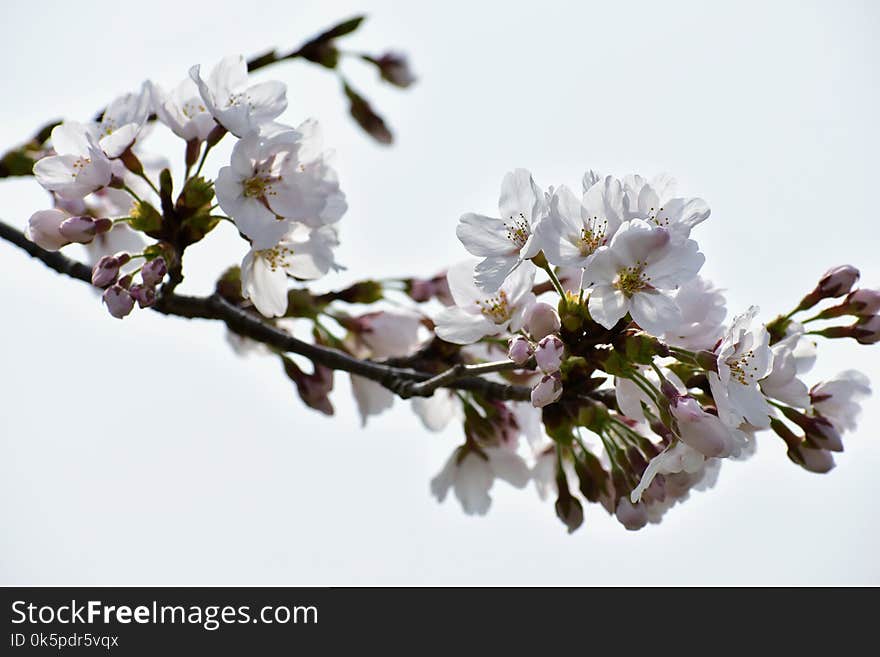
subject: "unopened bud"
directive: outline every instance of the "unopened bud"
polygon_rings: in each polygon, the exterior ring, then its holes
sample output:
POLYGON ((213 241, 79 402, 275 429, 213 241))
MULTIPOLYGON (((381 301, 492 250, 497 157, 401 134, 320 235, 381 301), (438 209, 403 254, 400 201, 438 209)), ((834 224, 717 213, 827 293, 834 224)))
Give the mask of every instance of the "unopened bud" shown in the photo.
POLYGON ((141 270, 141 277, 145 287, 153 288, 161 282, 167 272, 167 266, 164 258, 160 256, 144 264, 141 270))
POLYGON ((841 265, 828 270, 821 278, 817 288, 825 298, 832 297, 838 297, 848 293, 854 284, 858 281, 860 274, 859 270, 850 265, 841 265))
POLYGON ((554 335, 549 335, 542 339, 538 344, 534 353, 535 359, 539 369, 546 374, 551 374, 557 372, 560 368, 565 347, 561 339, 554 335))
POLYGON ((518 365, 522 366, 531 358, 534 353, 534 348, 531 342, 526 338, 522 336, 515 336, 510 339, 508 343, 508 358, 518 365))
POLYGON ((369 58, 379 69, 381 77, 388 82, 396 86, 403 88, 408 87, 414 83, 416 79, 409 66, 406 56, 400 53, 392 52, 387 52, 380 57, 375 59, 369 58))
POLYGON ((802 445, 799 445, 794 447, 790 447, 786 454, 791 460, 805 469, 811 472, 822 474, 827 473, 836 466, 833 457, 830 451, 823 449, 816 449, 802 445))
POLYGON ((103 301, 106 305, 109 312, 115 318, 121 319, 130 313, 134 306, 135 300, 126 289, 118 285, 114 285, 106 289, 102 297, 103 301))
POLYGON ((131 296, 138 304, 140 308, 145 308, 153 305, 156 300, 156 293, 154 288, 143 285, 137 284, 132 286, 127 290, 131 296))
POLYGON ((62 222, 59 228, 61 234, 70 241, 85 244, 90 243, 97 234, 108 231, 112 226, 112 222, 108 219, 100 219, 96 220, 88 216, 76 216, 69 218, 62 222))
POLYGON ((868 317, 880 312, 880 290, 868 289, 861 288, 853 291, 847 297, 844 305, 852 307, 853 313, 859 316, 868 317))
POLYGON ((880 339, 880 315, 874 315, 863 319, 858 322, 852 327, 854 336, 859 343, 867 345, 877 343, 880 339))
POLYGON ((537 302, 532 305, 525 316, 525 326, 527 330, 535 340, 539 340, 560 330, 561 324, 560 319, 555 309, 547 303, 537 302))
POLYGON ((797 309, 802 310, 810 308, 823 299, 838 297, 847 294, 858 280, 860 276, 859 270, 850 265, 843 265, 832 268, 825 272, 814 290, 802 299, 797 309))
POLYGON ((115 256, 106 255, 101 257, 92 269, 92 274, 91 281, 94 286, 101 288, 105 288, 115 283, 119 274, 120 262, 115 256))
POLYGON ((534 407, 538 408, 542 408, 557 401, 561 397, 563 389, 561 378, 558 372, 549 375, 545 375, 532 390, 531 395, 531 402, 534 407))

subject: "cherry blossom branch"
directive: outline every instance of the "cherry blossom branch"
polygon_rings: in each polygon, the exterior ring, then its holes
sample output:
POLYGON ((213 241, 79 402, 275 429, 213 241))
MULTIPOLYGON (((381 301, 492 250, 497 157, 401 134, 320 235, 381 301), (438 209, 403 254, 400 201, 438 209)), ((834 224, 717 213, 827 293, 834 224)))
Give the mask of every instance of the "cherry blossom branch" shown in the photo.
POLYGON ((429 397, 440 387, 450 387, 454 383, 466 377, 476 377, 484 374, 522 369, 533 369, 535 365, 533 358, 528 364, 519 365, 510 360, 506 360, 470 365, 460 363, 433 377, 422 381, 406 381, 394 391, 403 399, 418 396, 429 397))
MULTIPOLYGON (((234 305, 217 293, 204 297, 188 296, 165 292, 152 308, 162 314, 190 319, 220 320, 234 333, 259 342, 282 352, 298 354, 330 369, 343 371, 375 381, 405 398, 413 396, 429 396, 440 387, 476 392, 490 399, 523 401, 529 399, 530 391, 529 387, 499 383, 479 377, 484 374, 521 368, 509 361, 454 367, 438 376, 416 370, 354 357, 339 350, 302 341, 260 319, 254 314, 234 305)), ((91 284, 91 268, 60 253, 46 250, 31 241, 19 230, 0 220, 0 238, 12 243, 57 272, 83 282, 91 284)))

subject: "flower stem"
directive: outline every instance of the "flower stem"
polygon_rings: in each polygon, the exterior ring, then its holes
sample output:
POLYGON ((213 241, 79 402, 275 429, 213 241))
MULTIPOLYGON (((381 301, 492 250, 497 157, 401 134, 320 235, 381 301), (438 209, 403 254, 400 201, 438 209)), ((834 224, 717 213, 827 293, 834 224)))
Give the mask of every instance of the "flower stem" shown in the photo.
POLYGON ((561 284, 552 267, 549 263, 542 267, 548 275, 550 280, 560 297, 564 299, 566 296, 564 289, 561 284))

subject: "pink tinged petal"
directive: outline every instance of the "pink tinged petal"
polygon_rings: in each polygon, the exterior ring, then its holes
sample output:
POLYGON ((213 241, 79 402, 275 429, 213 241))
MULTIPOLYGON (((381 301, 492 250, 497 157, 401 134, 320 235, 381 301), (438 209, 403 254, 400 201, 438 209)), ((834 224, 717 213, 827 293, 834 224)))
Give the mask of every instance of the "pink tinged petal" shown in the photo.
POLYGON ((695 399, 688 397, 680 399, 677 404, 671 405, 671 412, 676 421, 678 428, 678 435, 683 442, 707 457, 717 457, 726 455, 728 447, 729 431, 718 418, 707 413, 703 410, 695 399))
POLYGON ((241 279, 243 296, 251 301, 260 313, 267 317, 280 317, 286 312, 288 303, 287 290, 287 277, 285 271, 279 267, 274 267, 256 252, 252 249, 245 257, 241 266, 241 279))
POLYGON ((60 231, 60 225, 68 218, 67 214, 59 210, 52 209, 35 212, 30 218, 25 233, 29 239, 42 248, 52 251, 56 251, 71 242, 60 231))
POLYGON ((588 308, 592 319, 607 329, 611 329, 630 309, 630 302, 623 293, 611 286, 603 285, 594 288, 590 294, 588 308))
POLYGON ((530 173, 524 169, 518 169, 506 174, 502 182, 501 194, 499 200, 499 208, 502 220, 507 221, 518 219, 521 213, 525 221, 530 225, 543 214, 544 202, 544 194, 535 183, 530 173))
POLYGON ((615 393, 617 404, 621 412, 626 416, 632 419, 641 421, 645 420, 644 412, 641 404, 644 403, 651 407, 653 403, 639 386, 631 380, 619 377, 615 377, 615 393))
POLYGON ((361 419, 361 424, 365 427, 368 416, 377 415, 392 407, 394 400, 394 394, 388 389, 374 381, 357 376, 352 374, 351 379, 352 392, 356 401, 361 419))
POLYGON ((642 328, 655 335, 661 335, 667 330, 681 323, 681 313, 674 299, 660 292, 648 293, 639 291, 630 300, 630 312, 634 321, 642 328))
POLYGON ((481 314, 471 314, 456 306, 453 306, 440 311, 435 318, 435 331, 438 337, 448 342, 456 344, 471 344, 486 336, 495 334, 500 330, 497 326, 481 314))
POLYGON ((472 255, 483 257, 492 256, 506 256, 519 253, 519 249, 512 241, 507 238, 507 228, 502 220, 471 213, 467 213, 461 217, 455 232, 463 245, 472 255))
POLYGON ((99 144, 106 155, 110 158, 116 158, 122 155, 134 142, 140 130, 141 126, 137 124, 127 124, 115 130, 111 134, 101 138, 99 144))
POLYGON ((521 263, 517 255, 509 256, 487 257, 476 266, 474 272, 474 281, 477 287, 490 294, 495 292, 501 288, 507 278, 521 263))

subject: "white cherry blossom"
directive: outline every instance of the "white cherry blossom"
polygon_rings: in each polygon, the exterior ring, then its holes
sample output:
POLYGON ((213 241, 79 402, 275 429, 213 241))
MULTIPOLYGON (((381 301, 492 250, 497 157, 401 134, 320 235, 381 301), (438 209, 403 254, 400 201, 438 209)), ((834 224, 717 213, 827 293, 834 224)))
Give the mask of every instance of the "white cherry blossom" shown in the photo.
POLYGON ((97 122, 91 126, 99 145, 109 159, 118 158, 133 145, 146 124, 151 108, 151 97, 149 83, 145 82, 142 86, 140 91, 125 94, 113 100, 106 108, 97 122))
POLYGON ((703 199, 679 197, 675 196, 676 181, 668 175, 660 175, 649 181, 638 175, 624 177, 624 203, 626 210, 626 219, 641 219, 670 231, 673 240, 683 240, 688 238, 693 227, 709 218, 710 209, 703 199))
POLYGON ((534 257, 542 248, 536 236, 536 227, 546 214, 545 196, 526 169, 516 169, 505 176, 502 183, 499 205, 500 219, 472 213, 463 215, 457 228, 457 236, 464 246, 472 255, 484 258, 474 269, 474 279, 478 287, 487 292, 496 292, 505 280, 524 260, 534 257))
POLYGON ((754 322, 759 309, 753 305, 748 311, 736 317, 715 352, 717 372, 708 372, 709 383, 720 417, 728 426, 736 428, 745 422, 757 428, 765 428, 769 426, 770 407, 759 387, 758 382, 769 374, 773 367, 773 354, 769 346, 769 335, 764 325, 754 322))
POLYGON ((224 57, 212 70, 206 82, 202 77, 199 64, 190 68, 190 76, 197 85, 202 99, 207 109, 213 116, 217 122, 238 138, 258 130, 263 125, 278 117, 287 108, 286 85, 277 81, 268 81, 249 85, 247 63, 242 55, 224 57))
POLYGON ((431 481, 431 491, 439 502, 443 502, 451 488, 466 514, 473 515, 483 515, 488 512, 491 502, 490 491, 496 479, 502 479, 518 488, 525 488, 530 478, 530 470, 525 461, 515 452, 505 447, 482 447, 482 455, 470 449, 463 454, 459 449, 455 450, 440 472, 431 481))
POLYGON ((473 264, 470 260, 449 268, 447 278, 451 294, 456 305, 445 308, 435 316, 436 333, 441 339, 458 344, 470 344, 486 336, 495 335, 508 331, 515 332, 523 327, 525 314, 536 299, 532 291, 535 272, 534 266, 527 263, 515 270, 500 289, 493 293, 487 293, 477 288, 472 278, 473 264))
POLYGON ((807 408, 811 405, 808 386, 798 377, 810 369, 815 360, 816 348, 815 342, 803 335, 803 325, 793 324, 795 331, 772 346, 773 364, 770 374, 760 381, 760 389, 766 396, 794 407, 807 408))
POLYGON ((51 142, 56 154, 42 158, 34 166, 33 170, 36 180, 46 189, 55 193, 64 199, 81 199, 91 193, 103 188, 111 182, 111 162, 100 147, 88 126, 74 122, 64 122, 54 128, 51 134, 51 142))
POLYGON ((838 432, 856 430, 857 419, 861 411, 861 401, 871 394, 870 382, 864 374, 855 370, 846 370, 829 380, 816 385, 809 391, 813 409, 831 423, 838 432))
POLYGON ((297 224, 273 246, 263 249, 252 248, 246 255, 241 266, 241 283, 243 296, 250 300, 261 314, 267 317, 280 317, 287 311, 288 276, 309 280, 319 278, 336 266, 332 249, 339 244, 333 227, 314 229, 297 224))
POLYGON ((292 221, 299 221, 315 227, 338 221, 347 209, 344 194, 340 191, 337 176, 327 160, 328 155, 322 151, 320 134, 316 122, 308 120, 295 130, 290 128, 267 137, 254 133, 238 141, 233 149, 230 165, 220 169, 215 185, 216 195, 221 208, 231 217, 240 231, 248 237, 256 248, 268 248, 277 242, 289 229, 292 221))
POLYGON ((570 189, 563 185, 555 190, 549 202, 549 214, 542 223, 540 233, 543 250, 549 262, 560 267, 570 267, 587 268, 597 250, 608 242, 620 226, 624 218, 623 195, 620 181, 608 175, 603 181, 592 184, 585 191, 582 200, 577 199, 570 189))
POLYGON ((644 329, 657 335, 681 323, 681 313, 670 292, 693 278, 702 266, 705 258, 693 240, 673 241, 666 229, 636 219, 624 223, 615 234, 608 246, 599 248, 584 279, 592 284, 588 310, 595 321, 609 329, 628 313, 644 329))
POLYGON ((680 286, 674 294, 674 299, 681 313, 681 320, 665 332, 663 337, 667 344, 691 350, 712 350, 723 334, 723 323, 726 316, 726 302, 723 293, 710 282, 700 276, 696 277, 680 286))
POLYGON ((153 82, 149 83, 153 108, 159 120, 178 136, 187 141, 204 141, 217 124, 212 115, 208 110, 199 92, 197 84, 190 78, 186 78, 170 91, 166 92, 163 88, 153 82))

